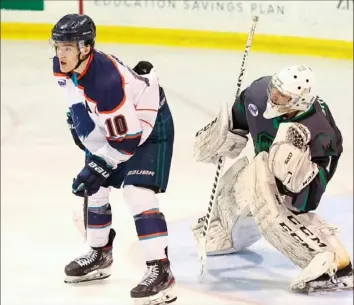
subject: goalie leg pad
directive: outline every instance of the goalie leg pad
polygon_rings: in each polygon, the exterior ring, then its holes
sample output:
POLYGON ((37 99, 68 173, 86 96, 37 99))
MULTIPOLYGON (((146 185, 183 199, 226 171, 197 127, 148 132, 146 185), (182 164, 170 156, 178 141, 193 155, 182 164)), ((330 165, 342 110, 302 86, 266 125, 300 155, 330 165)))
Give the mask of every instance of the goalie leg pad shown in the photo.
MULTIPOLYGON (((238 177, 243 170, 248 165, 248 161, 247 157, 241 158, 225 172, 221 179, 218 193, 216 199, 214 212, 211 216, 211 220, 210 229, 207 235, 206 246, 206 251, 208 255, 216 255, 233 253, 238 252, 248 247, 260 239, 261 235, 250 211, 248 205, 249 205, 248 198, 243 198, 237 194, 239 192, 234 190, 238 189, 238 177)), ((198 239, 201 233, 204 222, 202 217, 193 229, 196 238, 198 239)))
MULTIPOLYGON (((208 233, 206 237, 206 252, 208 256, 215 255, 224 255, 229 254, 235 252, 232 246, 232 242, 230 237, 227 232, 222 225, 219 219, 215 218, 211 220, 210 227, 208 233)), ((198 220, 197 225, 192 229, 196 239, 198 241, 204 226, 204 216, 198 220)))
POLYGON ((306 267, 314 259, 317 254, 325 252, 332 252, 330 247, 317 235, 306 227, 299 218, 285 207, 283 200, 278 191, 274 177, 268 167, 268 154, 265 152, 261 152, 253 160, 243 173, 240 179, 244 185, 243 192, 251 198, 250 210, 264 238, 277 249, 302 269, 306 267))
POLYGON ((331 249, 332 252, 335 253, 335 262, 338 270, 343 269, 351 263, 351 259, 349 254, 339 239, 337 235, 340 231, 338 227, 328 224, 323 220, 315 213, 310 212, 308 213, 301 214, 297 217, 305 224, 306 224, 311 231, 316 233, 319 237, 323 239, 331 249))
POLYGON ((254 199, 250 208, 251 212, 254 216, 259 228, 266 240, 287 257, 295 264, 303 269, 300 275, 292 283, 290 288, 294 291, 301 291, 307 284, 323 275, 334 276, 339 266, 342 266, 350 261, 349 257, 340 245, 337 239, 333 237, 333 228, 318 220, 317 224, 313 213, 297 215, 287 209, 278 191, 274 178, 270 172, 267 165, 268 161, 268 153, 262 152, 255 157, 253 162, 246 169, 242 174, 243 178, 239 179, 249 186, 249 196, 253 196, 254 199))
MULTIPOLYGON (((308 282, 318 279, 318 275, 328 274, 330 276, 334 276, 337 270, 342 270, 351 265, 351 259, 347 251, 342 244, 336 234, 339 230, 339 229, 326 223, 316 214, 311 212, 309 213, 302 214, 297 217, 312 231, 316 233, 320 238, 326 242, 331 252, 326 252, 325 257, 323 253, 316 256, 310 263, 291 284, 291 290, 296 291, 301 291, 306 288, 308 282)), ((326 285, 331 285, 332 287, 334 283, 323 281, 321 289, 327 289, 326 285)), ((309 288, 311 288, 311 283, 308 284, 309 288)))
POLYGON ((262 236, 254 219, 250 211, 246 212, 246 209, 244 214, 239 216, 238 220, 235 223, 232 229, 232 245, 234 252, 238 252, 243 250, 249 247, 258 241, 262 236))

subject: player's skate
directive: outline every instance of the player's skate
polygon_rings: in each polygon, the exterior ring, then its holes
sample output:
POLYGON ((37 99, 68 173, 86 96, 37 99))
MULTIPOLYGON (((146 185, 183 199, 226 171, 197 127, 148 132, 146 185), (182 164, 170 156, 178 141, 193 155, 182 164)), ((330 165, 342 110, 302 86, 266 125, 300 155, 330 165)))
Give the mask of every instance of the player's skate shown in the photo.
POLYGON ((170 263, 168 259, 162 260, 156 260, 147 262, 147 270, 142 280, 136 287, 131 290, 131 296, 134 300, 136 305, 156 305, 169 304, 176 301, 177 297, 173 293, 173 288, 175 283, 175 279, 171 271, 170 267, 170 263))
POLYGON ((116 233, 112 228, 110 231, 108 244, 104 247, 96 248, 91 248, 89 252, 82 256, 78 257, 67 265, 65 268, 65 272, 66 276, 64 280, 65 283, 77 283, 90 281, 103 279, 107 278, 112 274, 110 269, 113 262, 112 249, 113 243, 116 233))
POLYGON ((297 292, 305 293, 322 292, 332 291, 349 290, 353 290, 353 270, 351 262, 350 264, 342 269, 338 270, 332 277, 327 274, 322 275, 316 279, 311 281, 307 282, 303 288, 298 288, 297 292))

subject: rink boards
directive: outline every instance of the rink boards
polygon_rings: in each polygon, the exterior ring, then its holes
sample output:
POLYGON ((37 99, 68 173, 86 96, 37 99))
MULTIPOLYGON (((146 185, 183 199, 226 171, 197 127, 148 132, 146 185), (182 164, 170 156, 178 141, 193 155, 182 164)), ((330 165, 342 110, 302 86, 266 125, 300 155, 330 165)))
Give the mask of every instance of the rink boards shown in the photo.
POLYGON ((59 18, 68 13, 81 12, 85 13, 92 17, 97 25, 98 43, 117 43, 191 47, 228 50, 243 50, 251 23, 251 16, 258 15, 260 18, 253 44, 253 51, 272 53, 322 56, 332 58, 353 59, 353 2, 344 0, 316 2, 268 1, 177 1, 173 0, 157 1, 133 1, 103 0, 55 1, 33 0, 37 5, 32 10, 28 10, 28 5, 23 9, 17 7, 10 9, 11 5, 2 10, 1 35, 2 39, 49 40, 51 27, 59 18))

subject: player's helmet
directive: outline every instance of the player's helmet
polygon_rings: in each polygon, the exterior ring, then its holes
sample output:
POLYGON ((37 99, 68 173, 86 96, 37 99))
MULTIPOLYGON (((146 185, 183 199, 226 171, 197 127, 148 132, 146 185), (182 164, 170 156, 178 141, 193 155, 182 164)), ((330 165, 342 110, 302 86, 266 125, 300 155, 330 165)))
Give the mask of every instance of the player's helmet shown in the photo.
POLYGON ((297 65, 295 66, 287 67, 273 76, 268 87, 267 92, 268 95, 267 108, 263 115, 266 118, 273 118, 291 112, 298 110, 301 111, 306 111, 311 107, 317 95, 314 93, 315 77, 313 72, 310 67, 303 65, 297 65))
POLYGON ((72 14, 68 14, 61 18, 55 25, 52 30, 52 41, 57 42, 77 42, 79 46, 83 45, 91 45, 92 49, 94 47, 96 36, 96 27, 93 21, 90 17, 86 15, 72 14))

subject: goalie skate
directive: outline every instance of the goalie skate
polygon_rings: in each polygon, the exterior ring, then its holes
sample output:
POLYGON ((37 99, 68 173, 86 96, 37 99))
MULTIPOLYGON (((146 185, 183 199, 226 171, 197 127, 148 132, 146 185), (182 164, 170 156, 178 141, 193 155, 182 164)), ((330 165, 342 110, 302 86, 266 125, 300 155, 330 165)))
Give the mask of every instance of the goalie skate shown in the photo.
POLYGON ((112 251, 112 246, 115 235, 115 230, 111 229, 109 237, 109 242, 105 247, 99 248, 91 248, 87 254, 78 257, 68 264, 65 268, 65 272, 66 276, 64 280, 65 283, 78 283, 104 279, 109 277, 111 274, 111 266, 113 262, 112 251))
POLYGON ((158 260, 147 262, 147 270, 142 280, 136 287, 131 290, 131 295, 136 305, 160 305, 173 303, 177 298, 174 294, 173 290, 175 282, 175 279, 171 271, 170 266, 168 259, 163 260, 158 260))
POLYGON ((297 287, 296 289, 293 289, 293 291, 298 293, 309 294, 327 292, 331 292, 347 290, 353 290, 353 271, 352 266, 350 263, 348 266, 342 269, 337 271, 332 277, 327 274, 322 275, 316 279, 313 280, 306 283, 301 287, 297 287))

